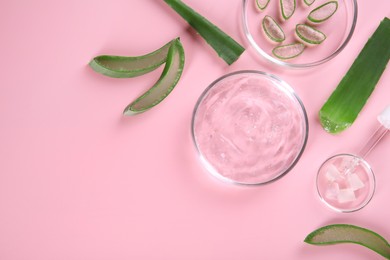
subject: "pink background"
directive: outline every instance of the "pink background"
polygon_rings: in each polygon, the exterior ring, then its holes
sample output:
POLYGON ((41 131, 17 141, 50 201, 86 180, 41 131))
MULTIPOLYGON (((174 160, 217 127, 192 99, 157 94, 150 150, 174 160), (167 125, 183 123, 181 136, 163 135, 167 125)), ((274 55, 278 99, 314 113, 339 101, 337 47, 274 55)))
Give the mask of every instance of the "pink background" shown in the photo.
POLYGON ((346 49, 335 59, 314 69, 301 71, 281 70, 256 57, 241 32, 240 0, 185 0, 188 4, 207 17, 249 49, 230 68, 161 0, 83 0, 53 1, 49 0, 23 1, 16 0, 0 2, 1 59, 0 110, 0 260, 93 259, 308 259, 382 259, 366 248, 353 245, 341 245, 329 247, 316 247, 305 244, 303 240, 308 233, 322 225, 334 223, 349 223, 372 229, 390 240, 390 174, 389 170, 390 136, 386 137, 368 158, 377 176, 377 190, 371 203, 361 211, 345 214, 334 213, 320 202, 315 190, 315 178, 318 167, 327 157, 336 153, 357 151, 377 126, 376 115, 390 103, 390 70, 385 71, 372 96, 353 126, 339 136, 333 136, 322 130, 317 118, 318 111, 333 90, 384 16, 390 16, 390 4, 388 0, 367 1, 359 0, 359 15, 355 33, 346 49), (295 88, 306 106, 310 125, 310 133, 306 150, 296 167, 286 176, 272 184, 253 188, 232 186, 210 177, 198 162, 190 134, 191 115, 197 98, 210 82, 226 73, 244 69, 254 69, 270 72, 282 78, 295 88), (121 113, 125 106, 149 87, 160 74, 161 70, 133 79, 112 79, 93 72, 87 65, 90 59, 98 54, 141 55, 156 49, 177 36, 181 37, 186 53, 185 70, 179 83, 170 96, 157 107, 136 117, 123 117, 121 113))

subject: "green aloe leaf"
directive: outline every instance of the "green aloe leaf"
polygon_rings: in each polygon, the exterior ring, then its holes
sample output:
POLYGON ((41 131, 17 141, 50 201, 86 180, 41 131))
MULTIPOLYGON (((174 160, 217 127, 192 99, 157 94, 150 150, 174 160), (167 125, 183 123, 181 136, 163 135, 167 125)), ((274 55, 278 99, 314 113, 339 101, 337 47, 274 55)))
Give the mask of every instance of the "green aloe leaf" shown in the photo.
POLYGON ((163 0, 195 29, 227 64, 231 64, 236 61, 239 57, 245 50, 242 46, 216 26, 204 17, 185 4, 179 0, 163 0))
POLYGON ((166 63, 162 74, 156 83, 147 91, 126 107, 123 114, 127 116, 134 115, 144 112, 150 109, 158 104, 164 99, 168 96, 168 95, 174 88, 178 82, 182 74, 185 59, 183 46, 177 38, 170 46, 166 60, 166 63))
POLYGON ((390 19, 384 18, 372 36, 367 42, 358 56, 353 63, 349 70, 343 78, 329 98, 325 103, 319 112, 319 117, 323 128, 328 132, 334 134, 339 133, 351 126, 366 103, 368 99, 374 90, 376 85, 385 69, 390 58, 390 19))
POLYGON ((381 236, 371 230, 367 229, 357 226, 346 224, 334 224, 332 225, 324 226, 312 232, 305 238, 304 242, 314 245, 329 245, 345 243, 352 243, 360 245, 368 248, 388 259, 390 259, 390 246, 388 242, 381 236))
POLYGON ((329 1, 319 6, 311 11, 308 16, 308 20, 313 23, 321 23, 327 20, 331 17, 332 17, 335 12, 337 11, 338 7, 338 2, 336 1, 329 1))
POLYGON ((176 39, 169 42, 162 47, 148 54, 142 56, 138 56, 130 57, 123 56, 101 55, 94 58, 92 60, 89 64, 92 69, 98 73, 102 74, 106 76, 117 78, 127 78, 139 76, 147 73, 152 71, 156 69, 165 62, 167 57, 168 51, 170 47, 177 39, 176 39))

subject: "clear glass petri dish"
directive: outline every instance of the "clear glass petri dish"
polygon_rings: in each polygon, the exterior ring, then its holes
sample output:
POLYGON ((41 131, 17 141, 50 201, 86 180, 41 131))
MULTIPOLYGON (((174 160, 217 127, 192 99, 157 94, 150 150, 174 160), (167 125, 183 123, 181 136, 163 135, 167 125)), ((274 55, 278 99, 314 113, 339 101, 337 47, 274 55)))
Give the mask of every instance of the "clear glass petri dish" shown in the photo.
POLYGON ((316 184, 318 194, 322 202, 330 208, 338 212, 346 213, 358 211, 367 205, 374 195, 376 183, 373 171, 369 164, 361 157, 351 154, 338 154, 327 159, 321 166, 317 174, 316 184))
POLYGON ((304 151, 308 136, 308 119, 303 103, 291 87, 285 82, 274 75, 258 71, 247 70, 235 72, 222 76, 210 84, 200 96, 194 109, 192 120, 192 137, 201 162, 206 169, 213 175, 222 180, 230 183, 248 185, 257 185, 269 183, 280 178, 289 172, 296 164, 304 151))
POLYGON ((274 18, 285 32, 286 38, 283 42, 283 44, 298 42, 295 33, 295 26, 298 24, 308 24, 307 17, 311 10, 330 0, 317 0, 309 7, 304 4, 302 0, 296 0, 296 9, 293 15, 287 21, 283 21, 280 17, 280 10, 279 1, 270 1, 265 10, 261 11, 256 7, 255 0, 243 0, 242 5, 242 23, 244 34, 256 53, 261 57, 274 64, 289 68, 310 68, 325 63, 338 55, 346 46, 352 37, 356 24, 358 11, 356 0, 338 0, 338 9, 329 19, 320 24, 312 25, 317 29, 324 33, 327 37, 320 45, 306 47, 302 54, 292 59, 282 60, 275 57, 272 53, 273 48, 279 45, 268 40, 263 31, 262 26, 262 20, 266 14, 274 18))

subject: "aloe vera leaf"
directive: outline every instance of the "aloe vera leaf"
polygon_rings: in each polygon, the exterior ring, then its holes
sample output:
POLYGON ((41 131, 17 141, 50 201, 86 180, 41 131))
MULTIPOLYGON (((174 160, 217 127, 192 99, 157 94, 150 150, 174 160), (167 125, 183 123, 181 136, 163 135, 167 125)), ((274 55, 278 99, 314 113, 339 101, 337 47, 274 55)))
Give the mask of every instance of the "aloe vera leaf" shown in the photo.
POLYGON ((315 28, 305 24, 297 24, 296 27, 296 31, 295 29, 296 34, 300 40, 311 45, 317 45, 321 43, 326 39, 326 35, 322 32, 315 28))
POLYGON ((316 0, 304 0, 304 3, 308 6, 312 5, 315 1, 316 0))
POLYGON ((193 27, 227 64, 231 64, 236 61, 239 57, 245 50, 242 46, 216 26, 180 0, 163 0, 193 27))
POLYGON ((174 88, 178 82, 182 74, 185 59, 184 50, 182 45, 178 39, 172 43, 169 49, 164 69, 160 77, 156 83, 147 91, 139 97, 125 108, 123 114, 127 116, 134 115, 144 112, 150 109, 158 104, 169 95, 169 94, 174 88))
POLYGON ((308 16, 308 20, 313 23, 321 23, 325 21, 331 17, 337 11, 338 7, 338 2, 336 1, 329 1, 319 6, 311 11, 308 16))
POLYGON ((270 0, 256 0, 256 5, 260 10, 264 10, 268 5, 270 0))
POLYGON ((390 57, 390 19, 384 18, 374 33, 365 45, 353 63, 349 70, 339 83, 337 87, 325 103, 319 112, 319 117, 323 128, 328 132, 334 134, 339 133, 351 126, 366 103, 368 99, 374 90, 376 85, 385 69, 390 57))
POLYGON ((280 5, 281 15, 284 20, 288 20, 294 13, 296 8, 296 0, 278 0, 280 1, 280 5))
POLYGON ((123 56, 101 55, 93 58, 89 64, 92 69, 96 72, 102 74, 106 76, 117 78, 127 78, 139 76, 147 73, 152 71, 156 69, 166 61, 167 54, 169 49, 172 44, 176 39, 174 39, 166 44, 160 48, 148 54, 142 56, 138 56, 130 57, 123 56))
POLYGON ((280 45, 276 47, 272 50, 273 55, 282 60, 291 59, 296 57, 300 55, 304 51, 305 47, 305 45, 301 43, 291 43, 293 44, 280 45))
POLYGON ((312 232, 305 238, 304 242, 314 245, 330 245, 344 243, 352 243, 360 245, 368 248, 388 259, 390 259, 390 245, 383 237, 371 230, 367 229, 357 226, 346 224, 334 224, 332 225, 324 226, 312 232))
POLYGON ((263 29, 266 35, 271 40, 275 42, 282 42, 285 40, 285 36, 284 32, 278 23, 270 16, 266 15, 263 19, 262 24, 263 29))

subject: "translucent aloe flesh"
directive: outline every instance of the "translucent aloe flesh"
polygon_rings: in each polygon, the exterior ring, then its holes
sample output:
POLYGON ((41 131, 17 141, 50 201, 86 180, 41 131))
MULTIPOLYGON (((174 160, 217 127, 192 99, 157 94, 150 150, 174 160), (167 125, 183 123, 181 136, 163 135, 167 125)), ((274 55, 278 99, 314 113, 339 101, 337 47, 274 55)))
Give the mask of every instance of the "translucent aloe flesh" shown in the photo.
POLYGON ((231 64, 236 61, 239 57, 245 50, 242 46, 216 26, 204 17, 185 4, 179 0, 163 0, 173 9, 196 30, 217 53, 227 64, 231 64))
POLYGON ((123 56, 101 55, 94 58, 92 60, 89 64, 92 69, 98 73, 111 77, 118 78, 127 78, 139 76, 147 73, 152 71, 156 69, 165 62, 167 57, 168 51, 173 42, 178 39, 176 39, 169 42, 159 49, 145 55, 141 56, 123 56))
POLYGON ((271 40, 275 42, 281 42, 285 40, 285 36, 284 32, 278 23, 270 16, 266 15, 263 19, 262 23, 263 29, 265 33, 268 37, 271 40))
POLYGON ((321 23, 325 21, 331 17, 337 11, 338 7, 338 2, 336 1, 329 1, 319 6, 311 11, 308 16, 308 20, 312 22, 313 23, 321 23))
POLYGON ((352 243, 367 247, 368 248, 388 259, 390 259, 390 245, 383 237, 376 233, 368 229, 357 226, 345 224, 334 224, 319 228, 311 233, 305 238, 304 242, 314 245, 330 245, 344 243, 352 243))
POLYGON ((357 57, 348 71, 329 98, 325 103, 319 112, 319 116, 322 126, 327 132, 335 134, 343 131, 352 125, 374 90, 376 85, 385 69, 390 57, 390 19, 384 18, 374 33, 365 45, 357 57))
POLYGON ((278 58, 283 60, 290 59, 294 58, 298 56, 304 51, 305 47, 305 45, 301 43, 294 43, 290 44, 282 45, 275 47, 272 51, 272 53, 278 58))
POLYGON ((313 44, 319 44, 323 42, 326 38, 326 35, 317 29, 308 25, 304 24, 297 24, 296 27, 296 33, 299 38, 306 43, 313 44))
POLYGON ((170 47, 168 53, 165 66, 161 76, 155 84, 146 92, 126 107, 123 113, 125 115, 134 115, 148 110, 153 107, 159 103, 168 96, 169 93, 173 90, 180 78, 183 70, 185 57, 184 56, 184 50, 179 40, 176 40, 170 47))
POLYGON ((304 3, 309 6, 313 4, 315 1, 316 0, 304 0, 304 3))
POLYGON ((270 0, 256 0, 256 4, 257 6, 260 10, 264 10, 267 6, 270 0))
POLYGON ((294 14, 296 7, 296 0, 279 0, 280 2, 280 6, 282 18, 285 20, 287 20, 294 14))

